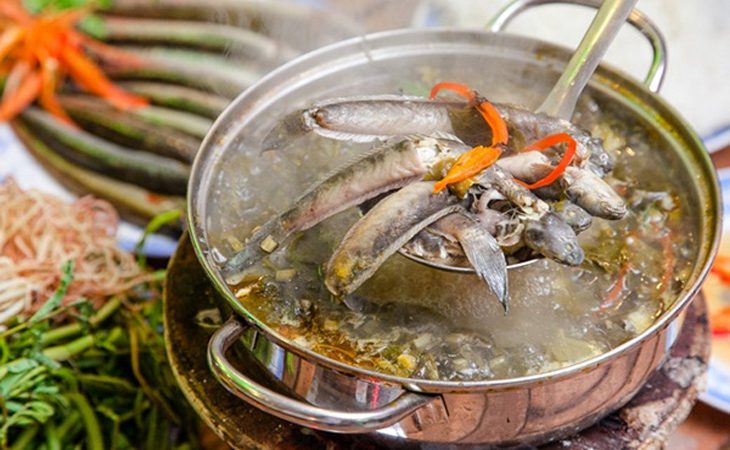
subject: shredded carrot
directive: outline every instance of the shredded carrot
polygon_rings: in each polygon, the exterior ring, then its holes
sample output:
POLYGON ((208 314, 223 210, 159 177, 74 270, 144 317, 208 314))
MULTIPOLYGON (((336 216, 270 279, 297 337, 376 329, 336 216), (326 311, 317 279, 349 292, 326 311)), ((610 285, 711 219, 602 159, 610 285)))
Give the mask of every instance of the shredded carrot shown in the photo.
POLYGON ((21 112, 31 104, 40 94, 42 86, 42 78, 40 74, 34 73, 29 73, 22 81, 16 90, 9 95, 0 105, 0 122, 9 120, 21 112))
POLYGON ((476 98, 476 93, 469 87, 463 84, 451 82, 441 82, 433 86, 430 93, 430 99, 435 99, 439 92, 443 90, 449 90, 454 92, 458 94, 467 99, 468 102, 473 102, 476 98))
MULTIPOLYGON (((502 154, 501 146, 506 144, 509 137, 506 123, 493 105, 485 99, 479 99, 479 104, 475 107, 492 131, 492 142, 490 146, 478 146, 461 155, 453 165, 445 177, 434 185, 434 193, 439 192, 449 185, 461 182, 474 176, 494 163, 502 154)), ((429 98, 433 99, 443 90, 449 90, 455 92, 465 98, 471 103, 477 101, 478 96, 475 91, 463 84, 451 82, 442 82, 433 86, 429 98)))
POLYGON ((4 16, 6 18, 16 22, 20 24, 27 24, 33 21, 31 17, 23 7, 19 0, 3 0, 0 4, 0 16, 4 16))
POLYGON ((65 64, 72 77, 85 89, 105 99, 114 106, 122 110, 127 110, 143 106, 148 102, 141 97, 127 93, 113 84, 94 63, 77 50, 71 47, 65 47, 62 51, 60 57, 65 64))
POLYGON ((490 102, 483 100, 478 104, 477 109, 484 119, 489 125, 492 131, 492 141, 491 146, 495 147, 499 145, 506 145, 509 138, 507 126, 504 120, 494 106, 490 102))
POLYGON ((139 67, 145 63, 142 59, 135 55, 93 39, 81 33, 73 30, 69 32, 69 38, 75 47, 82 47, 86 49, 96 57, 111 65, 124 65, 130 67, 139 67))
POLYGON ((84 297, 97 305, 110 296, 121 293, 136 285, 151 280, 152 275, 144 272, 137 263, 133 255, 125 252, 118 247, 116 237, 119 218, 112 206, 105 201, 86 196, 69 203, 51 195, 32 190, 24 191, 10 178, 0 185, 0 254, 0 286, 12 287, 11 292, 4 288, 0 288, 0 317, 4 317, 9 309, 20 308, 15 313, 36 311, 53 293, 59 284, 63 264, 70 260, 74 262, 73 277, 63 302, 69 303, 84 297))
POLYGON ((58 61, 50 58, 43 61, 42 72, 42 87, 39 99, 41 106, 61 121, 72 127, 77 127, 62 107, 56 95, 56 89, 58 74, 58 61))
POLYGON ((434 185, 434 192, 439 192, 449 185, 463 181, 477 174, 497 161, 503 152, 500 148, 478 146, 461 155, 452 166, 446 176, 434 185))
POLYGON ((46 13, 31 17, 17 0, 0 0, 0 32, 0 65, 9 73, 18 72, 17 67, 28 68, 34 75, 24 79, 23 89, 13 89, 12 83, 7 83, 0 109, 4 112, 0 116, 0 121, 11 120, 37 99, 42 107, 67 124, 73 123, 71 119, 63 110, 55 95, 58 86, 68 74, 81 87, 91 93, 101 97, 117 108, 125 110, 146 106, 147 99, 128 93, 112 83, 98 66, 84 54, 88 50, 106 59, 114 58, 123 62, 138 61, 136 57, 112 48, 78 32, 75 28, 76 23, 89 13, 89 8, 78 8, 57 13, 46 13))
POLYGON ((561 143, 567 143, 567 148, 563 156, 557 166, 545 177, 531 184, 527 184, 519 180, 515 180, 529 189, 535 189, 549 185, 556 181, 562 174, 571 162, 575 154, 577 145, 576 141, 567 133, 558 133, 544 138, 523 148, 521 152, 532 151, 542 151, 561 143))

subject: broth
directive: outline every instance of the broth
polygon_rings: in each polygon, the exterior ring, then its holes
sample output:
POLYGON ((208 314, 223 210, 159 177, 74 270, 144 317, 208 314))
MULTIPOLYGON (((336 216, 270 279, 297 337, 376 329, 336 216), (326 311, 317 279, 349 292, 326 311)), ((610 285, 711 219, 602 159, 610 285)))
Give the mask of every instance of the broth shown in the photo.
MULTIPOLYGON (((506 317, 496 299, 475 275, 443 272, 417 264, 397 254, 343 304, 329 294, 322 282, 321 269, 349 227, 361 216, 358 208, 352 208, 295 237, 257 267, 249 281, 231 288, 235 295, 255 317, 296 344, 345 363, 398 376, 436 380, 480 380, 518 377, 554 370, 599 355, 645 331, 674 300, 690 276, 697 246, 698 219, 690 212, 696 195, 681 188, 690 184, 675 153, 661 150, 661 138, 649 135, 645 124, 629 121, 597 100, 583 100, 576 122, 604 139, 606 148, 616 156, 616 169, 608 180, 627 201, 630 213, 622 221, 610 222, 595 218, 593 226, 579 237, 586 254, 586 263, 572 268, 545 259, 510 272, 511 310, 506 317)), ((358 152, 367 146, 337 143, 310 136, 295 143, 324 158, 304 158, 295 174, 322 173, 321 162, 327 160, 327 153, 358 152)))

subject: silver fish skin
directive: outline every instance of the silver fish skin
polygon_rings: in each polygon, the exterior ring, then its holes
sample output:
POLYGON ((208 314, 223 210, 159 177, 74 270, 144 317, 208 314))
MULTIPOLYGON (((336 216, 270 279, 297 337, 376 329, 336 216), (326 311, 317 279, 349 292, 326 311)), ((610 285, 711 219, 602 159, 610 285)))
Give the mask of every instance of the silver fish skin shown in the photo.
POLYGON ((433 102, 420 97, 392 95, 335 98, 320 102, 307 109, 298 111, 288 115, 267 134, 262 143, 263 151, 283 148, 294 139, 304 134, 311 132, 331 139, 363 143, 386 139, 393 136, 415 134, 431 134, 435 132, 454 134, 449 115, 449 107, 458 107, 458 103, 433 102))
POLYGON ((425 181, 410 184, 380 202, 350 228, 326 265, 324 283, 331 293, 337 296, 342 296, 350 294, 371 277, 385 261, 426 226, 447 215, 464 209, 458 203, 458 199, 444 190, 436 194, 432 193, 435 182, 425 181))
MULTIPOLYGON (((570 204, 561 214, 577 232, 582 232, 590 226, 592 221, 589 213, 605 219, 615 220, 623 217, 627 211, 624 202, 606 182, 594 172, 573 166, 569 166, 556 183, 540 188, 535 192, 542 198, 550 198, 557 199, 561 197, 563 191, 578 205, 570 204)), ((535 151, 529 151, 499 159, 495 164, 516 178, 528 183, 533 183, 547 176, 553 169, 547 157, 542 153, 535 151)))
POLYGON ((265 242, 268 247, 276 247, 286 240, 292 233, 308 229, 327 218, 380 194, 406 185, 421 178, 432 169, 433 165, 445 158, 454 159, 464 147, 460 145, 453 146, 451 142, 432 138, 410 137, 394 143, 379 147, 362 156, 354 162, 334 172, 310 189, 287 210, 258 228, 248 239, 244 248, 225 263, 223 273, 228 283, 236 284, 240 280, 246 270, 268 253, 262 246, 265 242))
POLYGON ((550 163, 550 159, 539 151, 527 151, 498 159, 495 164, 516 178, 527 183, 533 183, 547 176, 553 169, 550 163))
POLYGON ((563 264, 574 266, 582 263, 584 258, 584 253, 577 240, 577 236, 571 227, 557 215, 551 212, 546 214, 538 220, 529 220, 525 222, 524 241, 527 246, 546 257, 550 258, 563 264))
MULTIPOLYGON (((466 102, 433 100, 422 97, 398 95, 374 95, 336 98, 317 103, 313 107, 295 112, 287 116, 266 135, 261 145, 264 151, 283 148, 296 138, 311 131, 326 138, 356 142, 370 142, 386 139, 395 135, 419 134, 430 135, 436 133, 460 136, 462 124, 453 121, 464 121, 481 126, 484 120, 473 111, 465 118, 463 112, 468 110, 466 102), (459 113, 460 119, 456 119, 455 112, 459 113)), ((603 148, 600 141, 568 121, 543 114, 538 114, 517 106, 506 104, 494 104, 496 108, 508 124, 509 133, 513 137, 507 147, 516 152, 515 145, 526 145, 550 134, 568 132, 577 142, 576 153, 580 162, 595 161, 590 165, 599 168, 601 177, 613 169, 613 161, 603 148)), ((483 128, 488 135, 488 128, 483 128)))
POLYGON ((576 204, 594 216, 610 220, 618 220, 623 218, 627 213, 627 208, 625 203, 621 197, 601 178, 591 171, 575 167, 569 166, 562 175, 560 182, 569 198, 576 204))
POLYGON ((496 240, 485 226, 473 215, 466 213, 454 213, 443 218, 434 223, 431 227, 443 234, 453 236, 459 243, 467 259, 478 276, 496 296, 506 313, 509 311, 509 298, 507 278, 507 265, 505 257, 496 240))
POLYGON ((576 156, 578 160, 578 164, 582 166, 586 164, 600 176, 604 176, 612 171, 614 166, 614 160, 603 147, 601 139, 592 137, 590 133, 578 127, 569 121, 552 117, 541 113, 536 113, 515 106, 495 105, 503 118, 508 124, 511 137, 520 137, 524 144, 529 144, 546 136, 563 132, 568 133, 576 142, 576 156))

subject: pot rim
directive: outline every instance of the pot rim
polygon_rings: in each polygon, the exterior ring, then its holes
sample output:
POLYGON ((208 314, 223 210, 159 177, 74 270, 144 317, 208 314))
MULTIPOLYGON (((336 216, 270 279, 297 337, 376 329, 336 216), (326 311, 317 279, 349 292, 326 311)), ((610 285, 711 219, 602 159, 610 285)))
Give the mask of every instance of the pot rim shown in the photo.
MULTIPOLYGON (((638 346, 671 323, 698 293, 718 250, 721 232, 721 208, 719 185, 709 154, 693 129, 673 108, 657 95, 619 70, 601 64, 592 77, 590 85, 620 92, 620 96, 633 100, 635 106, 650 103, 651 108, 642 112, 650 115, 656 126, 662 126, 687 148, 695 148, 698 167, 708 179, 707 201, 712 208, 702 211, 698 206, 698 213, 705 213, 698 257, 706 258, 700 269, 694 268, 695 282, 686 286, 677 300, 645 331, 618 346, 585 361, 543 373, 512 378, 475 381, 447 381, 400 377, 353 366, 314 352, 289 341, 255 317, 239 303, 222 278, 219 271, 206 256, 207 246, 202 239, 205 227, 203 218, 196 219, 196 201, 206 189, 200 189, 211 176, 204 170, 208 161, 223 150, 228 143, 225 138, 238 129, 235 125, 241 108, 256 91, 270 89, 283 76, 291 76, 307 71, 309 62, 329 57, 341 57, 351 50, 357 53, 389 47, 387 43, 398 38, 410 39, 411 46, 428 47, 420 36, 440 36, 439 45, 453 45, 460 42, 485 45, 484 38, 497 39, 495 44, 509 51, 520 49, 539 49, 541 55, 547 54, 565 63, 573 52, 567 48, 536 39, 504 33, 495 33, 479 30, 462 30, 449 27, 421 29, 400 29, 374 33, 337 42, 305 54, 272 71, 238 96, 217 119, 203 141, 193 164, 188 188, 187 215, 188 228, 196 255, 216 289, 237 314, 274 343, 313 363, 368 380, 400 385, 409 391, 433 393, 479 391, 490 389, 510 389, 536 383, 543 383, 565 378, 578 372, 591 370, 638 346), (503 47, 508 41, 513 47, 503 47)), ((246 111, 256 108, 256 98, 246 111)))

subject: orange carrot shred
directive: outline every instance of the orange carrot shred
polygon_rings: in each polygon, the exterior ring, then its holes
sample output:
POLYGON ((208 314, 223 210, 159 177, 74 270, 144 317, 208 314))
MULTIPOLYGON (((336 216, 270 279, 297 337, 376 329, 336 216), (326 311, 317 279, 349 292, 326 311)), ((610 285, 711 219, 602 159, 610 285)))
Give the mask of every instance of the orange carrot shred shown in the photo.
POLYGON ((7 29, 0 37, 0 61, 4 59, 7 55, 13 48, 23 37, 24 33, 22 29, 18 27, 13 27, 7 29))
POLYGON ((433 86, 430 93, 430 99, 434 99, 440 91, 445 90, 449 90, 454 92, 460 95, 465 98, 470 102, 474 101, 476 99, 476 95, 472 89, 467 86, 463 84, 452 82, 440 82, 433 86))
POLYGON ((27 13, 20 2, 16 0, 3 0, 0 4, 0 16, 4 16, 9 19, 21 24, 29 24, 32 20, 31 16, 27 13))
POLYGON ((70 126, 77 128, 77 126, 63 108, 55 95, 56 87, 57 68, 58 62, 54 59, 46 59, 43 64, 41 73, 42 79, 42 86, 39 101, 41 106, 62 122, 70 126))
POLYGON ((506 123, 505 122, 495 107, 489 101, 483 100, 477 107, 477 109, 484 119, 489 125, 492 131, 492 142, 491 146, 494 147, 501 144, 506 145, 509 137, 506 123))
POLYGON ((144 62, 140 57, 91 38, 73 30, 68 33, 69 37, 76 46, 84 46, 95 56, 111 64, 122 64, 133 67, 140 67, 144 62))
POLYGON ((494 147, 477 146, 460 156, 452 166, 446 176, 434 185, 434 193, 440 192, 448 185, 460 182, 469 178, 477 174, 497 161, 502 153, 501 149, 494 147))
POLYGON ((68 46, 62 49, 61 58, 67 67, 72 78, 85 89, 92 93, 104 98, 114 106, 122 110, 127 110, 147 105, 147 101, 145 98, 127 93, 113 84, 99 68, 89 59, 73 48, 68 46))
POLYGON ((20 84, 15 92, 9 93, 0 105, 0 121, 5 121, 9 120, 21 112, 31 104, 40 93, 42 85, 41 75, 33 72, 27 75, 20 84))
POLYGON ((521 152, 530 151, 542 151, 560 143, 566 143, 568 147, 557 166, 545 177, 531 184, 527 184, 519 180, 515 180, 529 189, 535 189, 549 185, 556 181, 562 174, 571 162, 575 154, 577 145, 575 140, 567 133, 560 133, 548 136, 538 141, 523 148, 521 152))

